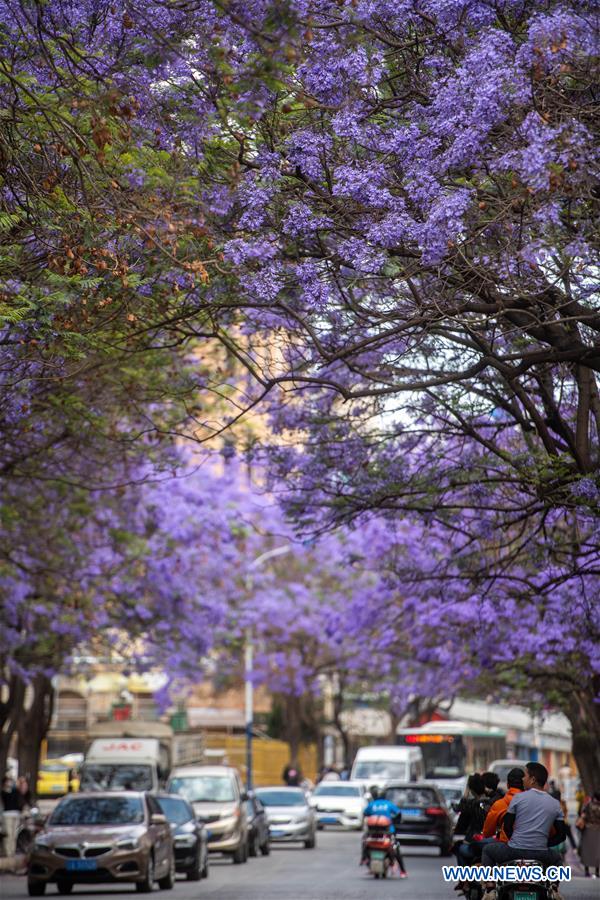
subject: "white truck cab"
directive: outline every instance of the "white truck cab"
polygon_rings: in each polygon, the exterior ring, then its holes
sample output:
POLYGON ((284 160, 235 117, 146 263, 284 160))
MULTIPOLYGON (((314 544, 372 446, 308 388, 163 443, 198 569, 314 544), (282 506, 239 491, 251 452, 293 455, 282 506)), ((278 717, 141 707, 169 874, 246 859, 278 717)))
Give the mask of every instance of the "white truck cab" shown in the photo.
POLYGON ((110 790, 158 791, 168 769, 168 761, 158 739, 147 738, 106 737, 92 741, 81 769, 80 782, 80 791, 110 790))

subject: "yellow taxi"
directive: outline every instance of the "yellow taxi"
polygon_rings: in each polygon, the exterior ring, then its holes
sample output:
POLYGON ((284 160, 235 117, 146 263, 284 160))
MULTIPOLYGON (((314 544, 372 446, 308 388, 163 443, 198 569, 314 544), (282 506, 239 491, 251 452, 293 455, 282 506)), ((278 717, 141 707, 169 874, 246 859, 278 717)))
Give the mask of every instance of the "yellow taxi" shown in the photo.
POLYGON ((73 766, 59 759, 47 759, 40 764, 36 789, 37 797, 61 797, 70 791, 77 791, 79 787, 79 780, 75 773, 73 766))

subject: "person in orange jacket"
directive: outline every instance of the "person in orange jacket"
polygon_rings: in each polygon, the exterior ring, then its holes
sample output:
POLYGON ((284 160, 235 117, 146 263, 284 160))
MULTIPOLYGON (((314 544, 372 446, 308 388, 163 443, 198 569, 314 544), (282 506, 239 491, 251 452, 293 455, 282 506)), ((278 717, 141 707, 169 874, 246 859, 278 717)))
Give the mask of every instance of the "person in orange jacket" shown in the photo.
POLYGON ((513 796, 524 790, 523 780, 524 772, 522 768, 514 768, 508 773, 507 780, 507 785, 508 789, 505 795, 499 799, 492 805, 487 814, 483 827, 482 832, 484 839, 496 839, 504 843, 508 843, 508 837, 504 831, 503 826, 503 821, 513 796))

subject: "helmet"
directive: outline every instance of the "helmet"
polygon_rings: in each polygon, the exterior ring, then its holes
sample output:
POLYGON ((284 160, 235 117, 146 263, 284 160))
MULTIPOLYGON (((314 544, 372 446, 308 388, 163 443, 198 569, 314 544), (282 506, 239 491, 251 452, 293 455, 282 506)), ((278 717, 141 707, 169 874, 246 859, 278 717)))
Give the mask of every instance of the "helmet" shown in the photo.
POLYGON ((370 787, 369 792, 370 793, 373 800, 374 800, 378 799, 380 791, 378 785, 374 785, 370 787))

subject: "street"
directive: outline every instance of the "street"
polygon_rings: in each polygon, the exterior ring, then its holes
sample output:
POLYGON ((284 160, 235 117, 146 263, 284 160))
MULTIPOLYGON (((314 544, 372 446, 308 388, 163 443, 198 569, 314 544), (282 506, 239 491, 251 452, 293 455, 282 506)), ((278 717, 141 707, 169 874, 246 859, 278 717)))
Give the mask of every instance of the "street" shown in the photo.
MULTIPOLYGON (((208 900, 361 900, 372 895, 382 899, 403 896, 412 900, 451 900, 457 896, 451 886, 443 883, 441 875, 442 860, 432 851, 417 849, 404 853, 410 878, 402 882, 396 877, 386 881, 375 881, 358 866, 359 835, 336 831, 328 831, 318 834, 317 849, 309 851, 292 845, 273 847, 269 857, 252 859, 244 866, 236 866, 227 860, 211 857, 209 880, 198 883, 188 882, 180 876, 171 896, 175 900, 191 900, 199 897, 208 900)), ((561 889, 566 900, 592 900, 599 896, 598 882, 578 878, 561 889)), ((0 876, 0 900, 20 900, 27 895, 25 877, 0 876)), ((81 886, 75 887, 75 895, 115 897, 130 897, 136 893, 132 884, 122 890, 102 886, 95 888, 81 886)), ((49 887, 48 896, 56 896, 55 887, 49 887)))

